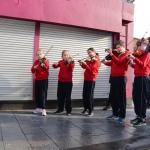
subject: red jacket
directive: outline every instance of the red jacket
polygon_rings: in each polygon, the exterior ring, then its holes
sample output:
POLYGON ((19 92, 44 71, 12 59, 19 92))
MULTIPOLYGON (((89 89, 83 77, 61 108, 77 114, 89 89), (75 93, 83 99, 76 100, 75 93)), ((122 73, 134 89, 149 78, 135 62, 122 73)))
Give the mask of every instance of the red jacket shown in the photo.
POLYGON ((128 66, 128 62, 127 57, 130 53, 130 52, 126 50, 124 54, 123 54, 119 57, 120 56, 116 57, 115 55, 112 55, 112 60, 108 62, 106 62, 107 67, 108 66, 111 66, 111 75, 114 76, 126 76, 127 74, 128 66))
POLYGON ((130 67, 133 67, 134 69, 134 73, 135 77, 140 76, 149 76, 150 70, 150 53, 145 53, 139 58, 135 58, 134 60, 135 64, 130 67))
POLYGON ((72 82, 73 73, 74 67, 74 62, 68 65, 69 64, 65 64, 64 60, 60 60, 62 61, 59 61, 57 66, 53 64, 52 66, 53 68, 57 68, 60 67, 59 75, 58 76, 58 80, 62 82, 72 82))
POLYGON ((46 68, 41 67, 39 64, 40 64, 39 60, 36 60, 33 65, 31 69, 32 73, 35 73, 35 79, 38 80, 43 80, 48 79, 49 73, 49 61, 47 60, 45 64, 45 66, 46 68), (38 66, 35 70, 34 68, 35 65, 39 65, 38 66))
POLYGON ((100 66, 100 61, 99 57, 95 57, 99 59, 92 62, 90 61, 86 61, 86 64, 82 64, 81 66, 84 70, 85 68, 84 76, 84 80, 89 81, 96 81, 100 66))

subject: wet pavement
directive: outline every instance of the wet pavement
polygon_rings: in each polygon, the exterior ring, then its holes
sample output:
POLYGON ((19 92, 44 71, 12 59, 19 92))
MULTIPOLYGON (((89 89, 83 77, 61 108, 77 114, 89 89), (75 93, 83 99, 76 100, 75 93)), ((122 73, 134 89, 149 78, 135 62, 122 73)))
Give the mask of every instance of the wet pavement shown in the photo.
POLYGON ((148 110, 147 115, 147 126, 138 127, 134 127, 128 122, 135 117, 133 109, 127 109, 127 115, 126 120, 124 124, 118 124, 114 121, 109 121, 104 119, 111 114, 111 110, 107 111, 102 111, 103 108, 99 107, 94 110, 94 116, 90 117, 85 116, 80 113, 83 110, 80 108, 73 109, 72 116, 66 116, 66 114, 58 115, 53 114, 54 110, 49 110, 47 116, 41 116, 37 114, 33 114, 32 110, 10 111, 0 111, 0 150, 60 150, 64 149, 69 150, 129 150, 127 149, 136 150, 143 150, 150 149, 150 110, 148 110))

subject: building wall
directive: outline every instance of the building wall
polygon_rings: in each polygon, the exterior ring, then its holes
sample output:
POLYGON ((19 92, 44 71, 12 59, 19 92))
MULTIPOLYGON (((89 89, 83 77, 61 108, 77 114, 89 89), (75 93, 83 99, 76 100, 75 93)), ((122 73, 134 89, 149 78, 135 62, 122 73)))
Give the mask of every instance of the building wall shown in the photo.
POLYGON ((134 15, 133 17, 134 11, 134 5, 130 3, 124 2, 122 4, 122 20, 127 20, 125 21, 132 22, 133 20, 133 19, 134 15))
POLYGON ((15 18, 32 20, 52 23, 56 23, 60 24, 77 26, 103 30, 114 32, 120 32, 121 30, 122 21, 122 17, 131 21, 133 21, 133 5, 131 4, 127 4, 118 0, 63 0, 10 0, 1 0, 0 3, 0 16, 5 17, 11 17, 15 18))
MULTIPOLYGON (((67 0, 0 0, 0 17, 8 18, 12 18, 19 19, 35 21, 36 22, 35 33, 34 50, 38 49, 39 43, 39 36, 40 22, 55 24, 59 24, 63 25, 80 27, 85 28, 94 29, 104 31, 108 31, 112 32, 114 36, 113 39, 113 44, 119 38, 125 40, 127 44, 133 39, 133 17, 134 5, 124 2, 120 0, 67 0), (123 23, 124 21, 126 24, 126 31, 123 23)), ((129 68, 127 88, 127 97, 131 98, 132 94, 132 70, 129 68)), ((133 44, 128 45, 128 49, 132 51, 133 44)))

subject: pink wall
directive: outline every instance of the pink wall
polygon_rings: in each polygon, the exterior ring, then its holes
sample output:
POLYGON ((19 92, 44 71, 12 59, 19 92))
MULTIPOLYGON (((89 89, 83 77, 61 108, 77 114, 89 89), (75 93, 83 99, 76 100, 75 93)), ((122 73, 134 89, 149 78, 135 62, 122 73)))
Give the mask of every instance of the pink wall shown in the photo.
POLYGON ((133 16, 134 12, 134 4, 123 2, 122 5, 122 20, 125 20, 129 22, 132 22, 133 20, 134 14, 133 16))
POLYGON ((125 10, 127 5, 123 4, 124 15, 123 13, 122 15, 122 2, 118 0, 0 0, 0 16, 5 17, 10 17, 24 19, 41 21, 46 22, 63 24, 90 28, 103 30, 115 32, 121 32, 122 17, 131 19, 133 17, 131 13, 128 18, 127 16, 128 16, 125 10))

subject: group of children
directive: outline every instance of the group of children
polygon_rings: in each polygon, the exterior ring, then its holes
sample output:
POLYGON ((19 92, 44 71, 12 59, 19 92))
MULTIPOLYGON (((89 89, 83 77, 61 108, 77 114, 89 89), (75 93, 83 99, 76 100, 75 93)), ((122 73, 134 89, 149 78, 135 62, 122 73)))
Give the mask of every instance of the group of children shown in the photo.
MULTIPOLYGON (((74 61, 67 50, 63 50, 62 53, 62 60, 61 60, 56 63, 52 64, 53 69, 54 68, 60 68, 58 77, 57 98, 58 104, 58 108, 56 112, 53 113, 55 114, 59 114, 63 113, 65 107, 67 114, 67 115, 71 115, 72 110, 71 103, 71 96, 73 84, 72 81, 74 66, 75 65, 74 61)), ((98 73, 100 65, 100 59, 94 48, 90 48, 87 50, 88 56, 89 56, 87 60, 80 60, 79 63, 82 68, 85 69, 84 75, 83 96, 83 103, 84 109, 82 113, 88 116, 92 116, 93 114, 94 100, 94 93, 95 83, 98 73)), ((45 105, 47 97, 48 82, 49 66, 49 61, 45 59, 43 50, 39 49, 37 52, 37 59, 34 63, 31 69, 32 73, 35 73, 35 98, 37 105, 37 107, 34 111, 34 113, 42 113, 43 117, 47 115, 45 110, 46 106, 45 105)))
MULTIPOLYGON (((122 123, 125 121, 126 113, 126 94, 127 72, 129 65, 134 68, 134 74, 133 95, 134 109, 137 117, 130 122, 133 126, 137 126, 146 125, 146 107, 149 95, 147 89, 150 84, 150 80, 149 76, 150 72, 150 53, 145 50, 148 44, 148 40, 143 40, 138 47, 138 50, 142 51, 142 55, 139 57, 135 57, 135 55, 130 53, 129 51, 125 49, 124 41, 120 40, 116 42, 116 50, 119 55, 114 55, 112 50, 106 49, 112 59, 113 60, 107 61, 104 58, 101 62, 106 65, 111 67, 110 90, 109 98, 112 108, 112 115, 106 118, 109 120, 117 120, 117 123, 122 123)), ((73 73, 74 67, 74 62, 71 57, 68 50, 64 50, 62 53, 62 58, 59 62, 52 65, 53 68, 60 68, 58 79, 57 97, 58 103, 58 108, 55 114, 59 114, 63 113, 65 107, 67 115, 71 115, 72 108, 71 104, 72 80, 73 73)), ((85 69, 84 75, 83 92, 83 105, 84 109, 81 113, 88 116, 93 116, 94 102, 94 94, 95 82, 99 71, 100 65, 100 59, 94 48, 90 48, 86 51, 89 57, 87 60, 80 60, 79 63, 82 68, 85 69)), ((42 60, 44 58, 44 54, 43 50, 37 50, 37 59, 34 63, 31 70, 35 75, 35 98, 37 103, 37 107, 34 112, 35 113, 42 112, 42 115, 46 116, 45 103, 47 96, 48 79, 49 61, 45 59, 44 64, 42 60)))
POLYGON ((126 92, 127 72, 129 64, 133 69, 134 67, 134 72, 135 78, 134 76, 133 91, 133 98, 134 108, 136 116, 134 120, 133 118, 130 122, 134 126, 139 126, 146 125, 146 114, 147 104, 149 96, 148 87, 150 84, 150 77, 149 79, 150 71, 150 53, 146 50, 148 43, 149 42, 145 39, 141 41, 140 40, 140 45, 138 46, 136 51, 132 54, 127 50, 125 48, 124 42, 120 40, 116 42, 116 51, 117 49, 119 55, 117 56, 114 55, 112 50, 107 50, 110 55, 113 59, 110 61, 102 60, 102 62, 106 65, 111 66, 111 74, 110 89, 110 93, 109 98, 112 108, 112 115, 106 118, 109 120, 117 120, 117 123, 122 123, 125 121, 126 113, 126 92), (141 54, 138 57, 135 55, 137 52, 141 54))

